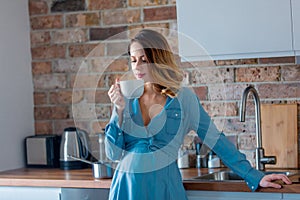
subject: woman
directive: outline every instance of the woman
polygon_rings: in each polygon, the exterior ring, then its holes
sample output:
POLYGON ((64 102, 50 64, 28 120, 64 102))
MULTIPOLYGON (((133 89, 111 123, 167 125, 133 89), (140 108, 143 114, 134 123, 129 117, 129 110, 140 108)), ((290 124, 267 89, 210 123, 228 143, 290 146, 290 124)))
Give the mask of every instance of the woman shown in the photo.
POLYGON ((129 53, 133 72, 136 79, 144 79, 144 92, 140 98, 132 99, 127 99, 123 97, 117 80, 111 87, 108 94, 114 107, 111 119, 106 128, 106 154, 111 159, 120 161, 112 181, 110 196, 111 200, 129 199, 134 200, 147 199, 182 200, 187 199, 178 167, 176 161, 178 150, 183 142, 184 136, 193 129, 203 141, 221 158, 225 165, 244 178, 252 191, 256 190, 258 186, 280 188, 280 185, 271 181, 281 179, 287 184, 291 184, 290 180, 284 175, 277 174, 265 175, 261 172, 254 169, 246 159, 244 154, 240 153, 226 138, 223 133, 219 132, 201 105, 196 95, 191 90, 180 86, 183 79, 182 72, 176 64, 174 57, 166 40, 159 32, 144 29, 138 33, 129 45, 129 53))

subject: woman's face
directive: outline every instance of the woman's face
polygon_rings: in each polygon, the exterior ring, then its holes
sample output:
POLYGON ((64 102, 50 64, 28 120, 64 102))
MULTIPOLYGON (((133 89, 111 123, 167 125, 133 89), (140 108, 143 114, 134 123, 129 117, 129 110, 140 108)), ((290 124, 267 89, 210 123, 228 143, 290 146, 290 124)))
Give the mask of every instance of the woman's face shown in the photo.
POLYGON ((136 78, 137 79, 143 79, 145 83, 146 82, 153 82, 153 80, 150 73, 149 72, 149 67, 150 65, 146 57, 145 52, 142 46, 137 42, 133 42, 130 47, 130 53, 131 65, 134 75, 136 78))

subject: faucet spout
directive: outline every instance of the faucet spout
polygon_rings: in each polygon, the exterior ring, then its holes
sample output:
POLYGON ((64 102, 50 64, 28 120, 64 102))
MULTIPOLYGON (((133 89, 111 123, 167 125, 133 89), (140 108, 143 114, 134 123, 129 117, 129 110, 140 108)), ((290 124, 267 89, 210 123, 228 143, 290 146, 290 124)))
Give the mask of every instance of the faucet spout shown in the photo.
POLYGON ((245 121, 246 105, 248 94, 251 92, 253 94, 255 106, 255 111, 256 131, 256 152, 255 150, 256 156, 255 160, 256 162, 256 169, 259 170, 264 170, 265 168, 265 164, 276 164, 276 157, 274 156, 265 156, 264 154, 264 150, 262 146, 261 122, 261 114, 260 101, 259 96, 255 88, 251 85, 244 90, 241 101, 240 108, 240 121, 243 122, 245 121))
POLYGON ((261 148, 262 146, 261 125, 261 118, 260 99, 256 90, 252 85, 249 85, 244 91, 242 97, 240 111, 240 120, 241 122, 245 122, 246 105, 248 94, 251 92, 253 94, 255 106, 255 111, 256 129, 256 146, 257 148, 261 148))

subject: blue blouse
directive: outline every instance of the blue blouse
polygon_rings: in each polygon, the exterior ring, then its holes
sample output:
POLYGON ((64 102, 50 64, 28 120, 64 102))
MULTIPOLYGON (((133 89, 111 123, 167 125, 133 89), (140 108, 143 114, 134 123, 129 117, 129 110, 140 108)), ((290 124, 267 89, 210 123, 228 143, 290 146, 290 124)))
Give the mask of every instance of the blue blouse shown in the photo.
POLYGON ((246 159, 245 155, 239 152, 231 142, 227 140, 224 134, 219 131, 201 105, 196 95, 189 88, 182 88, 179 92, 176 98, 168 98, 164 107, 160 113, 153 118, 147 126, 143 126, 143 121, 138 99, 134 99, 126 100, 126 107, 123 113, 123 118, 121 126, 118 125, 119 117, 114 107, 114 109, 109 123, 106 127, 106 136, 105 143, 107 156, 112 160, 118 160, 120 161, 115 172, 110 190, 110 200, 134 200, 147 199, 182 200, 187 199, 183 185, 181 175, 176 162, 180 146, 183 142, 185 135, 192 130, 196 131, 198 135, 202 140, 208 146, 222 159, 223 163, 244 179, 251 190, 255 192, 264 174, 254 169, 246 159))

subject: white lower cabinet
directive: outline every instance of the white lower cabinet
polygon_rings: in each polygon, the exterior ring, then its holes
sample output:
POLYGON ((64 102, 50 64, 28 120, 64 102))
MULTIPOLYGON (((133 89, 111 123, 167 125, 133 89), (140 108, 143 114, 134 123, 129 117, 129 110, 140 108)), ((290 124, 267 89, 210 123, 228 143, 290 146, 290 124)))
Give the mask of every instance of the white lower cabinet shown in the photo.
POLYGON ((62 188, 61 191, 61 200, 107 200, 109 196, 109 189, 104 189, 96 188, 98 189, 86 188, 62 188))
POLYGON ((0 187, 0 200, 107 200, 109 193, 109 189, 91 188, 62 188, 40 187, 0 187))
POLYGON ((292 200, 299 200, 300 198, 300 194, 296 194, 284 193, 283 195, 283 199, 292 200))
POLYGON ((0 187, 0 200, 60 200, 60 198, 61 188, 55 188, 37 187, 0 187))
MULTIPOLYGON (((187 191, 187 195, 189 200, 254 200, 252 199, 259 200, 278 200, 282 199, 282 193, 276 193, 248 192, 226 192, 208 191, 187 191)), ((299 195, 298 198, 299 200, 299 195)))

